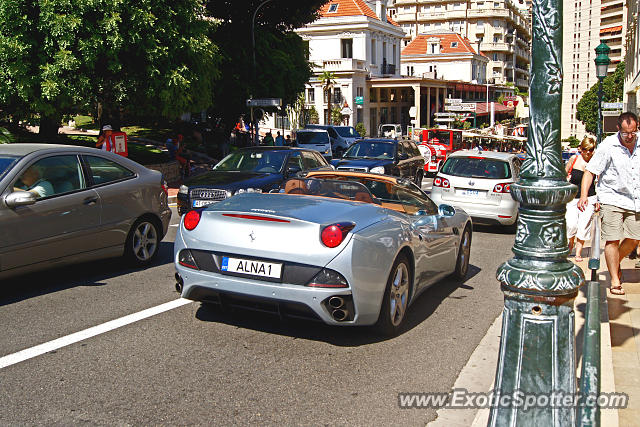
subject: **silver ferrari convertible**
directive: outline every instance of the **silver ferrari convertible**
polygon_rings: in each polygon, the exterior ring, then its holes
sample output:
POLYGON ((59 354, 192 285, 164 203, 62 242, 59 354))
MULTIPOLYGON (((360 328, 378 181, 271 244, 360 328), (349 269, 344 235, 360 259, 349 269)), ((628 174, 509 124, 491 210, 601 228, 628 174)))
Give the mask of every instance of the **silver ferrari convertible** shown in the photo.
POLYGON ((410 304, 429 286, 449 275, 463 281, 468 271, 472 228, 471 220, 465 212, 447 205, 436 206, 412 181, 376 174, 335 171, 319 171, 285 181, 279 192, 240 194, 204 209, 191 211, 182 217, 175 243, 176 288, 184 298, 231 307, 240 307, 277 313, 281 316, 311 318, 333 325, 376 325, 385 336, 397 334, 410 304))

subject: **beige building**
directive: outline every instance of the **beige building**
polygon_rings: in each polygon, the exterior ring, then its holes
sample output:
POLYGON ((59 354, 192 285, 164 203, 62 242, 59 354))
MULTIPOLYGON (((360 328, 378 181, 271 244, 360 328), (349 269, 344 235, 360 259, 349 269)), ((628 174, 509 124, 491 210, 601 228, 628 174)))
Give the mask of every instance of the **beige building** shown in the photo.
POLYGON ((489 82, 495 84, 513 83, 523 91, 528 91, 529 79, 531 28, 528 10, 524 0, 420 0, 416 1, 402 0, 395 0, 390 10, 391 16, 403 29, 406 35, 403 41, 405 46, 418 35, 448 31, 455 32, 466 38, 481 52, 488 57, 487 76, 489 82))
POLYGON ((627 22, 627 35, 625 42, 625 68, 624 97, 623 99, 625 111, 631 111, 640 114, 640 27, 639 22, 640 2, 637 0, 627 0, 628 9, 627 22))
POLYGON ((609 54, 611 61, 608 72, 612 73, 625 56, 625 48, 624 44, 627 15, 627 8, 622 0, 570 0, 563 3, 563 69, 564 75, 562 109, 562 117, 561 138, 575 136, 580 139, 585 133, 584 125, 576 118, 576 106, 583 94, 598 82, 595 70, 595 49, 603 40, 611 50, 609 54))

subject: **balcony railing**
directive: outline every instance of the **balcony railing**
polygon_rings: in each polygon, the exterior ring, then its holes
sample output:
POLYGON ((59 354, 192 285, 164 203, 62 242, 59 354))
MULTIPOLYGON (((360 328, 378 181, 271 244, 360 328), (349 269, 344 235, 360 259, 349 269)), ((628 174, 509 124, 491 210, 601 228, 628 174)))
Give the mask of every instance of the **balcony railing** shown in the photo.
POLYGON ((481 51, 485 52, 498 51, 510 51, 510 47, 507 43, 495 42, 497 43, 491 42, 484 42, 480 44, 480 47, 481 51))
POLYGON ((395 71, 396 69, 395 64, 382 64, 381 69, 382 74, 385 75, 393 75, 397 72, 395 71))
POLYGON ((366 61, 357 59, 349 58, 338 58, 340 59, 322 60, 322 69, 329 71, 346 71, 365 70, 366 61))

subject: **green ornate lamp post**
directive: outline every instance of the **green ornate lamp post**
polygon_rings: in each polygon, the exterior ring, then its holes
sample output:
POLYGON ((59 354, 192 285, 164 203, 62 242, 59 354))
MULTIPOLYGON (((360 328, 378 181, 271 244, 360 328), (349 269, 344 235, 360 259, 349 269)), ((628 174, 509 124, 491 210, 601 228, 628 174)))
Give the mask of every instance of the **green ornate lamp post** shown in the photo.
POLYGON ((582 270, 566 259, 568 252, 565 217, 565 204, 575 197, 577 188, 568 182, 561 155, 560 127, 561 123, 562 63, 562 0, 534 0, 532 12, 533 29, 530 92, 530 125, 526 157, 522 167, 519 181, 511 187, 511 194, 520 204, 515 242, 512 250, 515 256, 498 268, 497 278, 500 282, 505 301, 499 359, 494 388, 499 404, 492 408, 489 422, 490 426, 557 426, 574 425, 576 420, 576 408, 546 405, 527 409, 518 404, 517 396, 545 395, 551 398, 560 394, 573 396, 576 392, 574 302, 578 289, 585 280, 582 270))
POLYGON ((610 62, 610 59, 608 55, 610 49, 603 40, 595 49, 596 55, 595 61, 596 67, 596 75, 599 81, 598 94, 598 112, 597 135, 597 143, 600 144, 602 137, 602 125, 603 121, 602 110, 603 86, 603 81, 607 74, 608 66, 610 62))

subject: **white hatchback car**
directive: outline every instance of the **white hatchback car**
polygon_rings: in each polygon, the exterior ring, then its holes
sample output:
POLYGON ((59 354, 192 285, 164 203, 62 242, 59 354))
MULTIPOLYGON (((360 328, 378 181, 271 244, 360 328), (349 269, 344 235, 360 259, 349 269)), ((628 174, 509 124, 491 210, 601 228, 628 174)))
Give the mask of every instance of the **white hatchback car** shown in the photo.
POLYGON ((438 205, 443 203, 464 209, 472 218, 474 222, 490 224, 498 224, 507 226, 515 224, 517 218, 519 203, 513 199, 510 193, 510 185, 518 180, 521 161, 516 155, 511 153, 493 152, 473 150, 462 150, 450 154, 440 171, 434 179, 431 194, 432 200, 438 205))

